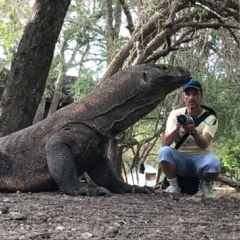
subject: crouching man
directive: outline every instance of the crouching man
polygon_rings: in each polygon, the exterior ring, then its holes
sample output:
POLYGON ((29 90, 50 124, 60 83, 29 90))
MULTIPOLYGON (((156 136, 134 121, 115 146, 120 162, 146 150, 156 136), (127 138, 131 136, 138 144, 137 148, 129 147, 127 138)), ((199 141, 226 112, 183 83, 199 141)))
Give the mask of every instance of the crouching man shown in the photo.
POLYGON ((167 121, 166 131, 163 140, 163 147, 158 151, 160 165, 170 184, 165 190, 165 192, 172 193, 180 193, 179 183, 176 176, 187 178, 198 177, 201 179, 199 186, 199 190, 205 198, 215 198, 214 194, 212 190, 211 183, 218 175, 220 171, 220 160, 215 155, 211 153, 211 145, 218 126, 216 115, 211 113, 211 109, 205 107, 201 104, 203 97, 203 90, 201 84, 195 80, 190 80, 182 89, 183 91, 182 96, 186 107, 174 110, 170 114, 167 121), (178 149, 170 147, 174 142, 178 143, 185 133, 187 137, 178 149), (186 119, 180 119, 180 115, 188 118, 186 119), (189 113, 191 117, 187 117, 189 113), (189 122, 184 122, 186 120, 189 122))

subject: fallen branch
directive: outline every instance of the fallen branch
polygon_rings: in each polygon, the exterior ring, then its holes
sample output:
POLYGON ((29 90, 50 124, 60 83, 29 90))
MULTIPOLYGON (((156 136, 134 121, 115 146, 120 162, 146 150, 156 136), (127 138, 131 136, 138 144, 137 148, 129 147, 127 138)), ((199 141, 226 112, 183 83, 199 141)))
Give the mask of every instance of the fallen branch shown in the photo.
POLYGON ((229 186, 234 188, 238 191, 240 191, 240 182, 235 180, 233 180, 227 177, 220 175, 214 180, 217 181, 218 181, 228 185, 229 186))

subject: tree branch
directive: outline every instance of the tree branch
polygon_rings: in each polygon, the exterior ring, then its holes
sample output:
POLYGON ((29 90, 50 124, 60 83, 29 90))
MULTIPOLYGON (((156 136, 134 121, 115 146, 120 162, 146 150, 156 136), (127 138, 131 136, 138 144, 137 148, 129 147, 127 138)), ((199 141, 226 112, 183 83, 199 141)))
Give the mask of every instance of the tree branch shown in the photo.
POLYGON ((130 34, 132 34, 134 30, 134 26, 131 13, 129 9, 129 7, 126 2, 125 0, 119 0, 122 6, 127 19, 128 25, 125 27, 129 30, 130 34))
POLYGON ((214 180, 217 181, 218 181, 228 185, 229 186, 234 187, 232 188, 236 188, 236 190, 240 191, 240 183, 239 181, 235 181, 227 177, 220 175, 214 180))
MULTIPOLYGON (((194 33, 195 35, 198 30, 209 28, 214 29, 226 28, 231 34, 234 40, 238 43, 238 39, 233 30, 239 29, 239 25, 235 25, 232 19, 233 12, 227 7, 233 4, 233 1, 225 0, 219 3, 198 0, 196 4, 195 1, 191 1, 191 5, 189 5, 189 1, 172 1, 172 3, 164 7, 160 6, 160 10, 145 24, 139 26, 132 34, 128 42, 115 56, 102 78, 101 81, 109 77, 120 69, 125 65, 131 65, 140 64, 151 61, 157 61, 162 56, 166 56, 169 52, 179 49, 175 47, 181 45, 181 43, 188 42, 195 38, 183 34, 180 40, 165 47, 167 40, 170 42, 172 36, 179 32, 186 29, 189 34, 194 33), (199 10, 194 10, 193 6, 199 6, 208 11, 204 13, 199 12, 199 10), (227 10, 230 10, 229 16, 227 10)), ((238 5, 234 6, 234 10, 238 9, 238 5)))

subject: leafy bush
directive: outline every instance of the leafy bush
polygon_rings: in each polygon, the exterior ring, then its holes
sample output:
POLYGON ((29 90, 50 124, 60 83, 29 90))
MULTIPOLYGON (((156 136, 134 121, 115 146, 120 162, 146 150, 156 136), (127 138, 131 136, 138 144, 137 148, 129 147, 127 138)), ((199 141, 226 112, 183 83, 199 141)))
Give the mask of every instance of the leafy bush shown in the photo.
POLYGON ((226 144, 227 143, 218 144, 216 151, 215 151, 217 156, 220 158, 222 165, 222 172, 223 174, 232 178, 237 178, 238 180, 238 176, 240 172, 240 148, 239 144, 232 142, 228 141, 230 142, 226 144))
POLYGON ((92 71, 85 69, 83 69, 78 78, 77 81, 72 84, 69 84, 67 87, 74 100, 77 100, 84 97, 85 95, 93 90, 96 84, 96 80, 95 82, 92 77, 93 73, 92 71))

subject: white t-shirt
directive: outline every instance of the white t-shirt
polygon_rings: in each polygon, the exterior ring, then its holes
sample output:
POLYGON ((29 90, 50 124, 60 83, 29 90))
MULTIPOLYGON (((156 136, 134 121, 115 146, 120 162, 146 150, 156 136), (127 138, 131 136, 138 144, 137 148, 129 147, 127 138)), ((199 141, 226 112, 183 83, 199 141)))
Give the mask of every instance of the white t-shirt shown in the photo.
MULTIPOLYGON (((202 149, 196 145, 194 140, 192 136, 190 134, 188 137, 182 144, 178 150, 183 153, 187 155, 191 155, 191 156, 204 154, 212 152, 212 143, 210 143, 208 147, 206 149, 202 149)), ((196 127, 196 129, 200 134, 205 133, 205 132, 209 134, 214 138, 218 125, 218 121, 214 115, 210 115, 196 127)), ((177 109, 172 111, 169 116, 167 121, 166 130, 165 132, 167 133, 173 129, 176 120, 176 116, 187 113, 186 112, 186 107, 183 108, 177 109)), ((173 148, 177 142, 178 142, 185 133, 184 129, 181 127, 179 133, 178 131, 177 136, 175 140, 175 144, 174 143, 173 148)), ((202 113, 198 116, 196 117, 200 117, 206 110, 204 109, 202 113)))

